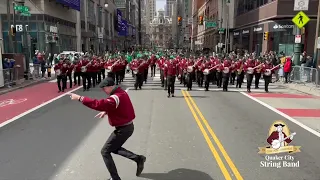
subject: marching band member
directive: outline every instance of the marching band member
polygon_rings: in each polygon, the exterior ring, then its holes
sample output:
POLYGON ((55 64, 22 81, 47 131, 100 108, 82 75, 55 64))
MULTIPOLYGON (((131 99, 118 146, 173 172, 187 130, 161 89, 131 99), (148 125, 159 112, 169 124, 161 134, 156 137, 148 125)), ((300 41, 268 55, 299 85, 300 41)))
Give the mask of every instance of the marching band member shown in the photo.
POLYGON ((186 86, 185 79, 185 74, 186 64, 187 62, 185 58, 183 58, 179 64, 179 69, 180 83, 181 85, 183 82, 184 86, 186 86))
POLYGON ((71 89, 73 84, 72 79, 72 73, 74 68, 74 64, 71 63, 70 60, 66 60, 66 62, 68 70, 66 76, 67 74, 67 79, 69 79, 69 86, 71 89))
POLYGON ((244 65, 244 71, 246 72, 247 86, 247 92, 249 92, 250 94, 251 90, 251 86, 253 78, 255 64, 253 60, 249 58, 244 65))
POLYGON ((170 94, 173 98, 174 96, 175 80, 177 72, 177 64, 174 63, 172 58, 171 60, 170 58, 169 62, 166 63, 164 70, 164 76, 167 81, 168 89, 168 99, 170 96, 170 94))
POLYGON ((209 69, 211 68, 211 64, 210 60, 207 60, 203 63, 202 68, 203 69, 201 69, 204 76, 205 86, 205 90, 207 91, 209 90, 210 78, 210 71, 209 69), (207 70, 209 71, 208 74, 204 74, 206 73, 203 71, 207 70))
POLYGON ((154 77, 155 75, 156 67, 156 63, 157 59, 155 55, 153 53, 150 59, 151 74, 151 77, 154 77))
POLYGON ((165 60, 164 57, 161 57, 159 61, 157 61, 159 69, 160 69, 160 75, 161 83, 161 87, 164 87, 165 84, 164 71, 165 60))
POLYGON ((185 79, 187 87, 188 92, 189 91, 192 90, 192 85, 194 72, 194 68, 190 68, 188 67, 193 67, 194 63, 192 59, 190 59, 192 58, 188 59, 186 66, 187 70, 187 73, 185 79))
POLYGON ((216 59, 215 63, 216 69, 216 73, 217 87, 220 88, 221 88, 222 84, 222 70, 221 72, 222 66, 222 61, 218 59, 216 59))
POLYGON ((68 65, 64 63, 61 59, 57 65, 55 65, 54 70, 56 72, 57 78, 57 83, 59 91, 60 92, 64 92, 64 91, 66 88, 67 79, 66 75, 68 70, 67 66, 68 65), (62 82, 62 86, 61 88, 61 84, 62 82))
POLYGON ((244 63, 242 59, 239 59, 235 66, 237 70, 237 74, 235 75, 237 75, 236 88, 241 88, 241 86, 243 82, 244 76, 244 72, 243 67, 244 69, 244 63))
POLYGON ((120 74, 120 82, 124 82, 123 81, 125 77, 126 71, 126 67, 128 63, 128 61, 124 58, 122 58, 119 64, 121 70, 119 71, 121 71, 120 74))
POLYGON ((268 88, 269 86, 270 81, 271 83, 272 78, 272 74, 274 74, 276 69, 280 66, 279 65, 274 67, 271 60, 269 59, 268 59, 264 62, 266 63, 263 63, 261 72, 263 73, 263 78, 265 82, 265 92, 269 92, 268 88))
POLYGON ((260 59, 256 59, 255 62, 255 66, 259 66, 259 67, 255 69, 254 78, 255 76, 255 89, 258 89, 259 87, 259 83, 261 76, 261 69, 262 69, 261 67, 262 65, 260 61, 258 60, 260 59))
POLYGON ((88 91, 91 86, 90 74, 89 73, 87 70, 87 67, 91 65, 90 64, 91 62, 87 59, 85 58, 80 60, 81 71, 82 77, 83 91, 88 91))
POLYGON ((231 64, 229 60, 225 59, 223 62, 222 66, 219 67, 221 67, 222 75, 222 81, 223 91, 228 91, 228 86, 230 74, 231 68, 231 64))
POLYGON ((149 62, 145 56, 144 58, 144 67, 146 67, 144 70, 143 79, 146 84, 147 82, 148 76, 149 62))
POLYGON ((80 86, 80 82, 81 70, 81 66, 80 61, 76 62, 75 61, 74 72, 74 83, 75 87, 76 85, 80 86))
POLYGON ((101 81, 102 80, 105 79, 105 70, 104 66, 106 62, 105 59, 102 58, 100 62, 100 75, 101 73, 100 80, 98 76, 99 84, 101 81), (101 78, 102 75, 102 79, 101 78))
POLYGON ((142 59, 141 59, 137 61, 135 61, 132 65, 132 69, 135 75, 135 81, 134 86, 136 91, 139 86, 139 89, 142 89, 143 79, 144 68, 145 69, 144 63, 142 59))
POLYGON ((235 84, 236 74, 236 62, 233 60, 232 59, 231 66, 231 72, 230 76, 231 74, 230 78, 231 76, 230 80, 230 84, 233 85, 235 84))

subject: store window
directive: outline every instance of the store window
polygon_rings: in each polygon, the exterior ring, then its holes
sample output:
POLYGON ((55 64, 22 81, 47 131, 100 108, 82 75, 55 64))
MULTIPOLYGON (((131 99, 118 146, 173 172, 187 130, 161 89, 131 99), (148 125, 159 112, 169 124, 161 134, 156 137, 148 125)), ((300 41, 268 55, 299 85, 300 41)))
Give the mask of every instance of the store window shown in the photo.
POLYGON ((8 24, 9 23, 6 22, 2 23, 2 31, 8 31, 8 24))
POLYGON ((37 27, 37 23, 35 22, 30 22, 29 25, 29 31, 37 31, 38 30, 37 27))
POLYGON ((294 51, 294 36, 292 32, 293 31, 282 31, 280 32, 273 32, 272 35, 273 35, 272 40, 272 49, 278 53, 282 52, 286 54, 284 55, 292 55, 294 51))

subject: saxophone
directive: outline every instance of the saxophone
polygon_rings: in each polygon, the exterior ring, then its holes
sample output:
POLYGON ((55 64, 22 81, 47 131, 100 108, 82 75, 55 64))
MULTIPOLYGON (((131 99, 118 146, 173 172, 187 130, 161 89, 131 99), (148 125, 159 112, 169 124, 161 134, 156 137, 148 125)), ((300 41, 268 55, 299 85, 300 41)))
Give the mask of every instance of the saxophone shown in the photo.
POLYGON ((241 74, 243 70, 243 63, 241 63, 241 65, 239 69, 238 70, 238 74, 241 74))

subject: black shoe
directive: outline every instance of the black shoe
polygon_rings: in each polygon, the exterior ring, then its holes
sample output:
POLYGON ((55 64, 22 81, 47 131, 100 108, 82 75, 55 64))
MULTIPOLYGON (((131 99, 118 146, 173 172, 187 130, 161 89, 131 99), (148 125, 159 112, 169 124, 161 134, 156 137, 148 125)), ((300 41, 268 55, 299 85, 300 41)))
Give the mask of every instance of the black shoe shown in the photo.
POLYGON ((175 97, 174 93, 173 95, 172 93, 172 97, 175 97))
POLYGON ((57 92, 60 93, 62 91, 60 90, 57 92))
POLYGON ((169 93, 167 97, 170 98, 170 94, 169 93))
POLYGON ((139 155, 139 160, 137 162, 137 167, 136 176, 140 176, 144 168, 144 164, 146 160, 146 157, 141 155, 140 157, 139 155))
POLYGON ((83 91, 86 91, 86 89, 83 89, 83 91))

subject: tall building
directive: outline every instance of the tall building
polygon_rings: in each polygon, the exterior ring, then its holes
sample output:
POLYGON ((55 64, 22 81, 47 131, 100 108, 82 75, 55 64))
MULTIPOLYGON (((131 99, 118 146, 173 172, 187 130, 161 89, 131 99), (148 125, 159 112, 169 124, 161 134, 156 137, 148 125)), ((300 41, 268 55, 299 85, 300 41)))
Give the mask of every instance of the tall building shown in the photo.
POLYGON ((146 15, 146 30, 147 34, 148 34, 152 33, 150 31, 150 24, 156 15, 156 0, 146 0, 146 7, 145 5, 146 13, 145 11, 146 15))
POLYGON ((153 20, 150 25, 151 27, 151 41, 153 45, 153 46, 157 47, 166 48, 173 48, 173 41, 171 32, 172 30, 172 22, 170 18, 165 16, 165 11, 162 9, 161 8, 158 12, 158 14, 153 20))
POLYGON ((166 0, 165 9, 165 14, 167 17, 171 17, 172 15, 173 4, 177 1, 175 0, 166 0))
MULTIPOLYGON (((295 26, 292 21, 292 18, 299 12, 293 11, 294 7, 294 1, 275 1, 271 0, 265 1, 253 1, 237 0, 235 3, 235 12, 234 16, 235 22, 235 28, 231 34, 234 47, 233 49, 244 49, 250 52, 256 51, 258 53, 272 50, 278 52, 283 51, 286 55, 290 55, 293 53, 295 45, 295 40, 294 36, 295 32, 295 26), (264 41, 264 32, 268 32, 269 37, 264 41)), ((313 54, 315 41, 317 10, 319 1, 309 1, 309 10, 304 12, 310 19, 310 20, 305 27, 305 32, 302 36, 302 51, 305 51, 309 54, 313 54)))

